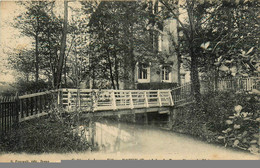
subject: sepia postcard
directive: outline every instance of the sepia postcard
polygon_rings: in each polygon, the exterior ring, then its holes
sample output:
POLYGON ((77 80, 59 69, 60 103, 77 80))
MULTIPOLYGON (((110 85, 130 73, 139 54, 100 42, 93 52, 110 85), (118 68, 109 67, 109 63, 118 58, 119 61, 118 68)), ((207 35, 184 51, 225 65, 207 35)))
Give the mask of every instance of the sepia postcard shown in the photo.
POLYGON ((92 0, 82 1, 72 0, 40 1, 0 1, 0 163, 38 163, 61 162, 61 160, 259 160, 260 84, 260 2, 256 0, 122 0, 92 0))

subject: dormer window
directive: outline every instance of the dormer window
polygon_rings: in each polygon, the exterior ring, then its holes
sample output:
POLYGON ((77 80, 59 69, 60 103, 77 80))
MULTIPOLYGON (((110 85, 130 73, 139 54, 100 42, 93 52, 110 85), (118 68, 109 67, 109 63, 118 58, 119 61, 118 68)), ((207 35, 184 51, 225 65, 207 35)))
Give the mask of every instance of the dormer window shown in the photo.
POLYGON ((138 67, 137 74, 138 72, 137 76, 138 78, 138 82, 150 82, 150 66, 149 68, 148 64, 139 64, 138 67))
POLYGON ((161 76, 162 78, 162 82, 171 82, 171 78, 170 74, 171 74, 170 66, 162 66, 161 76))

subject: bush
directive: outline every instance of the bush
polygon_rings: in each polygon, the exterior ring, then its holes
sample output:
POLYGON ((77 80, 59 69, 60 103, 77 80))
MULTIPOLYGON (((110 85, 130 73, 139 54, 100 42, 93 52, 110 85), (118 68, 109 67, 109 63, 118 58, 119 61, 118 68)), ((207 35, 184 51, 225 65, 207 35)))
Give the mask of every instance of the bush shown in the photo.
POLYGON ((209 142, 219 143, 223 143, 227 146, 231 146, 251 151, 252 152, 256 152, 259 146, 259 137, 258 133, 259 125, 259 113, 260 105, 259 101, 260 99, 259 95, 249 94, 245 93, 223 92, 215 92, 202 95, 202 100, 201 109, 197 113, 192 105, 181 108, 177 113, 175 122, 174 127, 174 131, 192 135, 201 139, 205 140, 209 142), (237 110, 241 108, 241 112, 239 116, 234 117, 234 113, 235 111, 234 106, 237 110))
POLYGON ((222 131, 223 135, 218 137, 219 140, 223 140, 223 142, 226 146, 230 146, 246 150, 248 150, 252 153, 258 153, 259 151, 260 140, 259 137, 259 122, 260 124, 259 110, 255 111, 246 112, 241 105, 236 105, 234 108, 234 114, 228 117, 230 118, 225 122, 227 126, 227 128, 226 129, 222 131))
POLYGON ((65 125, 58 121, 54 121, 53 119, 41 117, 33 120, 27 121, 20 123, 19 128, 15 130, 8 135, 2 139, 2 144, 0 140, 0 151, 5 152, 17 152, 38 153, 53 152, 58 153, 78 151, 84 151, 89 148, 89 144, 86 142, 81 140, 81 137, 74 133, 72 128, 66 125, 65 125))
POLYGON ((21 93, 30 92, 35 92, 41 90, 50 90, 52 88, 51 83, 46 82, 42 80, 37 81, 39 82, 32 81, 26 82, 28 81, 19 80, 15 85, 15 86, 17 90, 17 92, 21 93))

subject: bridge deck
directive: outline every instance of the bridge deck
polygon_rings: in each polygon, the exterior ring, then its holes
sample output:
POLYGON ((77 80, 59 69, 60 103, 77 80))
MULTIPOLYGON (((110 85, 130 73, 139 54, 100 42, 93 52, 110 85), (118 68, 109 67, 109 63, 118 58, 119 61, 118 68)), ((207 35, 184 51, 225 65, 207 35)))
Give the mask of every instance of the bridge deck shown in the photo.
MULTIPOLYGON (((28 120, 37 117, 48 114, 48 110, 50 110, 56 104, 64 110, 62 111, 71 112, 75 111, 86 112, 92 112, 92 115, 101 116, 111 115, 118 114, 122 114, 139 113, 161 111, 169 110, 169 107, 173 106, 174 102, 171 90, 108 90, 86 89, 60 89, 58 90, 50 90, 52 91, 41 92, 19 96, 20 104, 20 113, 19 115, 20 121, 28 120)), ((179 99, 184 97, 173 97, 179 99)))
POLYGON ((156 107, 169 106, 173 106, 173 101, 172 96, 170 90, 101 90, 79 89, 61 89, 59 93, 59 104, 61 104, 65 110, 69 111, 73 111, 77 108, 83 111, 97 111, 118 110, 124 109, 145 108, 156 107))

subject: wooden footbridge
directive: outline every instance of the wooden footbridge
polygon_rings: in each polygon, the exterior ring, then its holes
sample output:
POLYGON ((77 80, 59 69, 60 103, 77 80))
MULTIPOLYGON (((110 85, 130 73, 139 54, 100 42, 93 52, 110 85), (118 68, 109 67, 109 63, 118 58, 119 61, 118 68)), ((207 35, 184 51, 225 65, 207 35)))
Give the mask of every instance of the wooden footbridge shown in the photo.
POLYGON ((126 114, 144 113, 151 112, 160 112, 164 113, 169 112, 169 108, 173 107, 179 101, 189 96, 190 92, 187 88, 189 88, 189 85, 186 87, 181 86, 182 96, 173 95, 171 90, 108 90, 86 89, 69 89, 63 88, 63 89, 41 92, 19 96, 19 122, 26 120, 48 114, 50 110, 55 107, 64 112, 79 112, 94 116, 106 116, 126 114), (185 87, 187 94, 183 93, 185 87))
POLYGON ((11 129, 11 126, 17 123, 21 122, 49 114, 53 112, 66 113, 74 112, 76 111, 82 114, 83 117, 94 116, 107 116, 128 114, 145 113, 155 112, 164 113, 168 113, 171 108, 184 101, 186 102, 190 97, 190 84, 186 84, 173 90, 109 90, 87 89, 72 89, 66 88, 55 90, 44 91, 35 93, 27 94, 14 98, 0 98, 0 132, 4 133, 11 129))
MULTIPOLYGON (((183 105, 193 102, 193 98, 191 95, 191 83, 187 83, 172 90, 108 90, 86 89, 72 89, 66 88, 55 90, 45 91, 23 95, 12 99, 0 98, 0 132, 7 132, 14 124, 49 114, 55 110, 62 113, 79 112, 87 116, 91 115, 94 116, 105 116, 142 113, 147 114, 147 113, 156 112, 160 114, 170 113, 171 109, 183 105)), ((220 81, 217 88, 221 91, 230 90, 251 92, 255 89, 260 90, 260 79, 259 78, 240 79, 235 81, 233 80, 220 81)))

